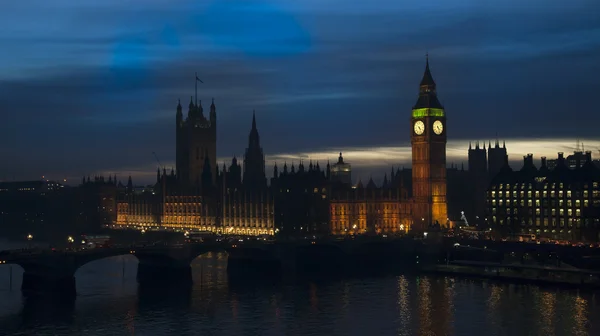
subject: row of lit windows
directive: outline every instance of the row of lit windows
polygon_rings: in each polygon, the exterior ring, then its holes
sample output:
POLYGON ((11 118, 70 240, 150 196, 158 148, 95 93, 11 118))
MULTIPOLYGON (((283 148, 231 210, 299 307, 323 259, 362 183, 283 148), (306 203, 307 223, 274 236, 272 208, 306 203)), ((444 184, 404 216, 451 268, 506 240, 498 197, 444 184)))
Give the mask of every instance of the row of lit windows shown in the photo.
MULTIPOLYGON (((567 209, 566 213, 568 216, 572 216, 574 212, 576 217, 580 217, 581 213, 580 209, 575 209, 575 211, 572 210, 574 209, 567 209)), ((543 211, 541 211, 539 207, 535 209, 535 214, 539 216, 543 213, 544 217, 548 215, 548 209, 543 209, 543 211)), ((508 208, 506 212, 507 214, 511 214, 511 209, 513 214, 517 214, 519 213, 517 208, 512 209, 508 208)), ((565 210, 560 208, 558 212, 559 216, 564 216, 565 214, 565 210)), ((551 209, 551 215, 555 217, 557 213, 556 209, 551 209)), ((492 214, 496 214, 497 210, 496 208, 492 208, 492 214)))
MULTIPOLYGON (((520 185, 520 189, 533 189, 533 184, 529 183, 517 184, 512 185, 512 189, 518 189, 520 185)), ((498 189, 502 190, 511 188, 511 184, 501 184, 497 185, 493 185, 492 188, 494 190, 498 189)), ((554 182, 550 184, 552 189, 554 189, 558 186, 559 189, 564 189, 565 185, 564 183, 554 183, 554 182)), ((600 183, 596 182, 593 182, 592 185, 594 189, 598 189, 600 183)), ((575 185, 567 185, 567 189, 575 189, 578 187, 575 185)), ((589 189, 589 184, 584 184, 583 189, 589 189)), ((544 189, 548 189, 549 183, 544 185, 544 189)))
MULTIPOLYGON (((535 221, 535 226, 545 226, 545 227, 549 226, 556 227, 558 224, 560 227, 564 227, 566 222, 566 225, 573 228, 574 222, 577 227, 580 227, 582 220, 575 218, 568 218, 565 222, 564 218, 559 219, 558 222, 555 220, 549 221, 549 219, 544 219, 537 218, 535 221)), ((505 222, 508 225, 510 225, 512 221, 511 222, 511 217, 506 217, 506 219, 497 219, 496 216, 492 216, 492 222, 495 224, 504 225, 505 222)), ((522 226, 534 226, 534 221, 530 219, 529 221, 514 219, 514 222, 518 223, 522 226)))
POLYGON ((370 204, 351 203, 335 204, 335 203, 331 205, 333 212, 343 209, 354 210, 364 210, 368 208, 370 210, 397 210, 400 208, 400 204, 380 204, 382 203, 370 204))
MULTIPOLYGON (((563 193, 563 191, 559 191, 556 194, 555 191, 550 191, 550 193, 544 190, 541 194, 545 199, 548 195, 553 198, 557 195, 559 198, 563 198, 566 194, 567 199, 572 197, 572 193, 570 190, 563 193)), ((579 198, 583 194, 583 198, 588 198, 589 194, 587 190, 585 190, 581 194, 580 191, 574 191, 575 198, 579 198)), ((525 198, 525 193, 522 191, 517 195, 517 191, 512 191, 512 197, 516 198, 519 194, 520 198, 525 198)), ((496 191, 491 191, 491 197, 494 198, 497 196, 502 198, 503 192, 499 191, 496 195, 496 191)), ((594 198, 600 198, 600 190, 594 190, 592 194, 594 198)), ((506 198, 510 197, 510 191, 504 192, 504 196, 506 198)), ((535 199, 540 197, 540 191, 535 191, 535 199)), ((532 192, 528 190, 527 194, 527 198, 532 198, 532 192)))
MULTIPOLYGON (((573 202, 570 200, 565 201, 561 200, 550 200, 548 203, 548 200, 535 200, 535 206, 538 207, 542 206, 547 207, 549 204, 551 208, 557 206, 562 207, 566 205, 568 207, 573 207, 573 204, 576 208, 581 207, 588 207, 589 203, 589 200, 584 200, 583 203, 579 200, 573 202)), ((508 207, 512 205, 516 206, 517 204, 521 206, 525 206, 525 201, 523 200, 518 201, 514 199, 512 201, 509 199, 505 200, 499 199, 501 200, 492 199, 491 202, 492 206, 506 206, 508 207)), ((533 204, 533 200, 527 200, 527 206, 531 207, 533 204)), ((593 203, 595 205, 600 205, 600 200, 594 200, 593 203)))

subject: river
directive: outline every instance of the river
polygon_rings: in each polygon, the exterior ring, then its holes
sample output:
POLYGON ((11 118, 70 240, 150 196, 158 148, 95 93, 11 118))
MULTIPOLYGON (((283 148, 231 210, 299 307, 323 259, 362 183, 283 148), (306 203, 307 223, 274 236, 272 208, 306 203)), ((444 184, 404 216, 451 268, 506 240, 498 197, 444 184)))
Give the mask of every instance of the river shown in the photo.
MULTIPOLYGON (((171 288, 139 289, 136 280, 137 260, 132 256, 120 256, 92 262, 82 267, 76 274, 78 295, 75 301, 62 302, 51 299, 24 299, 19 289, 23 270, 18 266, 0 265, 0 335, 302 335, 582 335, 600 335, 600 296, 593 292, 495 283, 483 280, 401 274, 375 277, 367 275, 355 278, 316 278, 282 282, 265 279, 229 279, 226 271, 227 259, 226 254, 207 254, 196 259, 192 264, 194 284, 190 290, 171 288), (10 277, 12 267, 12 289, 10 277)), ((6 242, 0 243, 0 250, 6 249, 6 242)))

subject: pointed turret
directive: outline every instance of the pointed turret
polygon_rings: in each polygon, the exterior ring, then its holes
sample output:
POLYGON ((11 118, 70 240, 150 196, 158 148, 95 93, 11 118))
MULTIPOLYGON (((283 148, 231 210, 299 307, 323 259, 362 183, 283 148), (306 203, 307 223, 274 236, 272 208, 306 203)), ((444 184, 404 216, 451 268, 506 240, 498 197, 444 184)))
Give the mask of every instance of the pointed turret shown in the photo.
POLYGON ((377 187, 372 178, 371 176, 370 178, 367 185, 367 189, 376 189, 377 187))
POLYGON ((363 187, 363 185, 361 180, 360 177, 356 186, 357 189, 362 189, 363 187))
POLYGON ((183 118, 182 109, 181 103, 179 99, 178 100, 178 104, 176 108, 176 117, 177 125, 179 126, 183 118))
POLYGON ((274 164, 273 173, 273 177, 277 178, 278 176, 278 168, 276 163, 274 164))
POLYGON ((436 85, 431 74, 428 58, 428 54, 426 57, 426 67, 420 84, 420 88, 419 97, 413 109, 414 111, 415 109, 428 108, 443 109, 443 107, 439 101, 437 97, 436 89, 436 85))
POLYGON ((214 102, 214 98, 212 98, 212 101, 210 107, 210 121, 212 125, 215 125, 216 121, 216 107, 214 102))
POLYGON ((259 148, 260 146, 260 137, 258 132, 256 123, 255 110, 253 110, 252 123, 251 130, 249 136, 249 143, 248 148, 259 148))
POLYGON ((202 104, 200 99, 198 102, 198 106, 196 107, 199 112, 199 115, 202 117, 204 117, 203 113, 203 109, 202 104))
POLYGON ((190 102, 188 106, 188 118, 193 114, 195 107, 193 100, 193 96, 190 97, 190 102))
POLYGON ((424 72, 423 77, 420 83, 420 86, 427 86, 432 87, 435 91, 435 82, 431 74, 430 69, 428 58, 428 54, 426 54, 426 67, 424 72))

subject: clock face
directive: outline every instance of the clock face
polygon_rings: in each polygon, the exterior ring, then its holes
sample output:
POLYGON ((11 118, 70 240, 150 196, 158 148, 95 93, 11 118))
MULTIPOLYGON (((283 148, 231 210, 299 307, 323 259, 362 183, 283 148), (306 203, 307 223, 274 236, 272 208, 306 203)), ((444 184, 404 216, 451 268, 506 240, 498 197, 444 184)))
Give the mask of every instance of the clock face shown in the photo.
POLYGON ((414 127, 414 131, 417 135, 421 135, 423 134, 425 129, 425 125, 424 125, 423 121, 419 120, 415 122, 414 127))
POLYGON ((443 130, 443 124, 440 120, 436 120, 433 124, 433 130, 436 135, 438 135, 442 134, 443 130))

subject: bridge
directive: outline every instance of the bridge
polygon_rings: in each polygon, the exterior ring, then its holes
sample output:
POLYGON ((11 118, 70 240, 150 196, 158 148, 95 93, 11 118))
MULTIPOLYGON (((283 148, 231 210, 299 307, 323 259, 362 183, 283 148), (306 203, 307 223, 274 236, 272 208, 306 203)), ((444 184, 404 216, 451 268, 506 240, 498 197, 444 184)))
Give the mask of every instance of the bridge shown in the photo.
POLYGON ((361 269, 386 265, 409 265, 414 264, 416 256, 423 252, 421 242, 408 238, 385 239, 380 237, 355 239, 334 239, 283 241, 270 242, 256 241, 205 242, 176 245, 117 246, 113 247, 71 251, 35 250, 16 250, 0 252, 0 264, 19 264, 24 270, 21 288, 24 293, 56 292, 75 295, 75 273, 82 266, 93 261, 115 256, 131 254, 139 260, 137 279, 140 284, 161 282, 165 283, 191 284, 192 280, 190 263, 197 257, 207 252, 228 252, 228 271, 252 271, 294 274, 298 271, 341 271, 349 269, 361 269))

